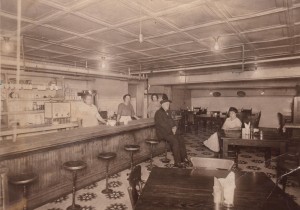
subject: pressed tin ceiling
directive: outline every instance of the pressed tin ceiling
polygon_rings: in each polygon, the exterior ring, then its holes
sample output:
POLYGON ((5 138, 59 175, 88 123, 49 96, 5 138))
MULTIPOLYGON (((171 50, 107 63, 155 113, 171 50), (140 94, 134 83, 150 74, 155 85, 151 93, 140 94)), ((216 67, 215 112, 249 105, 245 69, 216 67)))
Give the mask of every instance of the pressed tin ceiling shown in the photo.
MULTIPOLYGON (((86 67, 100 71, 104 56, 107 70, 127 73, 129 67, 132 72, 142 70, 152 70, 161 71, 165 69, 242 61, 242 45, 245 49, 245 61, 250 61, 268 58, 292 56, 300 54, 300 0, 295 0, 22 0, 22 26, 21 33, 24 38, 24 54, 26 59, 86 67), (221 50, 217 52, 212 49, 217 36, 221 50), (144 41, 140 43, 138 37, 140 30, 140 23, 144 41)), ((17 0, 0 0, 1 37, 16 35, 17 13, 17 0)))

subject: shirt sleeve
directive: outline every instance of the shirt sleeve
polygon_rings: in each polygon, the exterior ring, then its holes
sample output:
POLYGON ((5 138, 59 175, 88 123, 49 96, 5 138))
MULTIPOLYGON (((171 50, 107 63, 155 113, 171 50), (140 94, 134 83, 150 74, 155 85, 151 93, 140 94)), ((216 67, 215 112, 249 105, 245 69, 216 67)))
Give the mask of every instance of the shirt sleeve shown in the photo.
POLYGON ((228 122, 228 118, 227 117, 222 127, 223 131, 224 130, 228 129, 228 124, 227 126, 228 122))
POLYGON ((122 114, 122 104, 120 104, 119 103, 118 108, 117 114, 121 116, 122 114))

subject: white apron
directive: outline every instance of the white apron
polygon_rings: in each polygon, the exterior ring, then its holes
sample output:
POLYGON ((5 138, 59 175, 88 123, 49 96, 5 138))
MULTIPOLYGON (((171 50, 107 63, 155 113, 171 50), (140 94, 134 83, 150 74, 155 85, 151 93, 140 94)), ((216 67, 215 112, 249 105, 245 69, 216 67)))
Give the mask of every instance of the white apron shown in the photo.
POLYGON ((124 125, 127 125, 129 121, 133 120, 131 118, 131 116, 121 116, 119 121, 124 123, 124 125))

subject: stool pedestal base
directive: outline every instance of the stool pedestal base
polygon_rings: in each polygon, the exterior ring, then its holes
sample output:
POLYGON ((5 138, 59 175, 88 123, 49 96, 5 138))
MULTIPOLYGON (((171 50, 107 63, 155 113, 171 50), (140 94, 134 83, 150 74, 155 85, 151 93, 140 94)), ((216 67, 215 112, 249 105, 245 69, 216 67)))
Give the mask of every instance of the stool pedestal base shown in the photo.
POLYGON ((68 207, 67 206, 67 210, 81 210, 82 208, 80 205, 76 204, 74 206, 72 205, 68 207))
POLYGON ((105 189, 101 191, 103 194, 108 194, 113 192, 113 190, 111 189, 105 189))
POLYGON ((159 160, 163 163, 169 163, 170 161, 171 160, 167 158, 163 158, 159 160))

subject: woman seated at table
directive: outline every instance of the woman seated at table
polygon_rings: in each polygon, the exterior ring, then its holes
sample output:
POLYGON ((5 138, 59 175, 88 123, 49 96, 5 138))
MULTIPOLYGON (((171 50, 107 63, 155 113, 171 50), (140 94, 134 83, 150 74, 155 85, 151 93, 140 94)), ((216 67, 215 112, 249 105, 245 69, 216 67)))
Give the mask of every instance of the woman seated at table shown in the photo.
POLYGON ((235 107, 230 107, 229 110, 229 116, 224 123, 222 127, 223 130, 240 130, 242 125, 241 121, 240 120, 236 115, 238 111, 237 110, 235 107))
POLYGON ((117 114, 117 122, 124 122, 122 123, 126 124, 133 119, 131 118, 139 119, 135 114, 135 112, 131 103, 131 96, 130 94, 126 94, 123 96, 123 100, 124 102, 119 104, 117 114))

